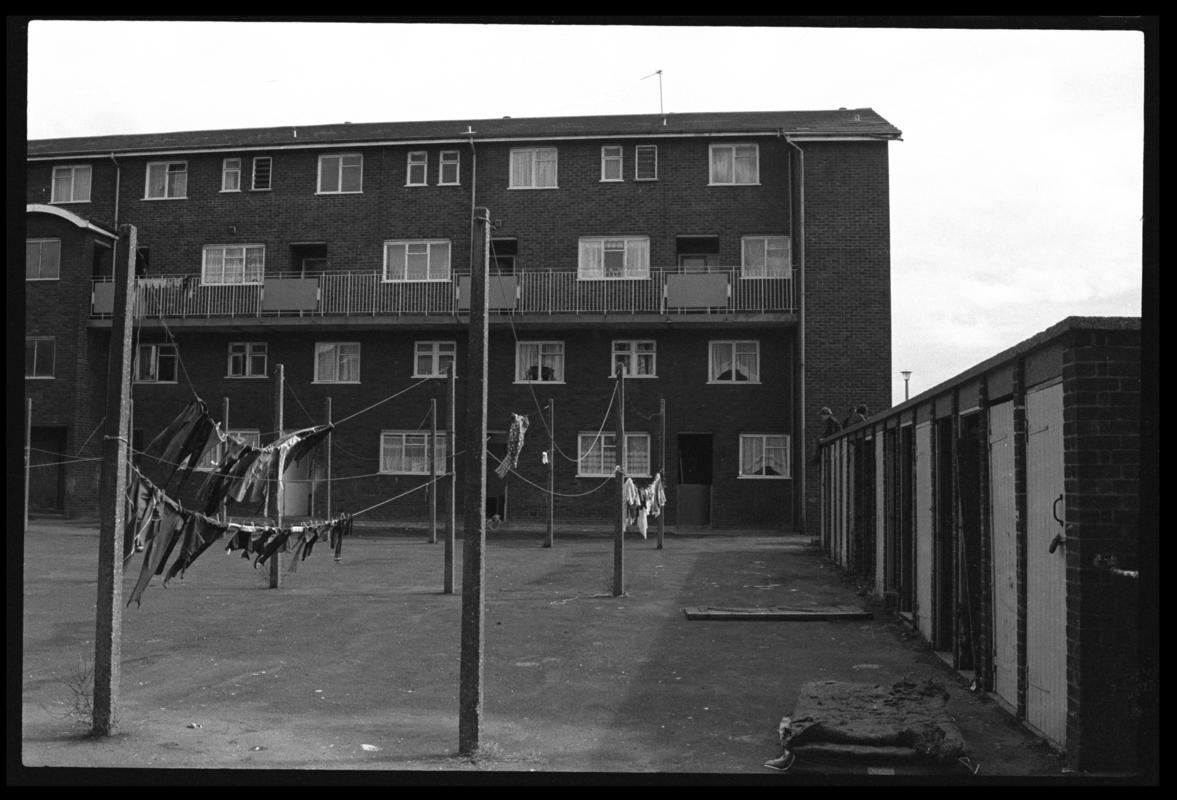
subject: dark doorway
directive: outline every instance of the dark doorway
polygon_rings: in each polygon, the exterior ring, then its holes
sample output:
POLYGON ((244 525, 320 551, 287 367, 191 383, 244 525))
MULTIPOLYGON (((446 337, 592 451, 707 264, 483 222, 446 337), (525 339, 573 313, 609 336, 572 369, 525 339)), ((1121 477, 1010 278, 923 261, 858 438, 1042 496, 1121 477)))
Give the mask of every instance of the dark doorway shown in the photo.
POLYGON ((316 242, 314 243, 297 243, 291 245, 291 269, 301 277, 306 277, 324 271, 328 264, 326 243, 316 242))
POLYGON ((506 275, 514 274, 516 258, 518 253, 518 240, 513 238, 497 238, 490 241, 489 265, 491 274, 506 275))
POLYGON ((955 602, 956 580, 954 565, 954 546, 953 443, 952 418, 938 419, 935 424, 935 454, 934 501, 935 509, 933 566, 933 585, 935 613, 934 624, 934 649, 941 651, 952 651, 955 628, 955 602))
POLYGON ((706 272, 708 267, 719 266, 719 238, 715 236, 676 236, 677 264, 686 272, 706 272))
POLYGON ((981 511, 982 503, 982 466, 988 455, 982 447, 982 413, 974 412, 961 415, 957 457, 957 478, 960 518, 959 568, 960 584, 960 596, 957 644, 957 668, 961 670, 983 670, 989 660, 980 657, 984 644, 977 632, 987 603, 984 594, 981 569, 982 529, 981 511))
POLYGON ((899 611, 906 614, 913 613, 915 592, 914 579, 914 501, 913 494, 914 460, 914 429, 912 425, 907 425, 900 428, 900 438, 897 469, 898 475, 897 521, 899 546, 898 551, 897 580, 899 611))
POLYGON ((682 433, 677 436, 678 452, 678 483, 677 522, 683 526, 710 526, 710 515, 713 455, 712 448, 712 435, 708 433, 682 433))
POLYGON ((113 278, 113 249, 111 245, 97 240, 95 240, 94 245, 92 267, 92 278, 97 279, 113 278))
POLYGON ((66 452, 67 428, 54 426, 32 426, 30 431, 29 513, 58 514, 64 511, 65 466, 62 462, 68 459, 66 452))

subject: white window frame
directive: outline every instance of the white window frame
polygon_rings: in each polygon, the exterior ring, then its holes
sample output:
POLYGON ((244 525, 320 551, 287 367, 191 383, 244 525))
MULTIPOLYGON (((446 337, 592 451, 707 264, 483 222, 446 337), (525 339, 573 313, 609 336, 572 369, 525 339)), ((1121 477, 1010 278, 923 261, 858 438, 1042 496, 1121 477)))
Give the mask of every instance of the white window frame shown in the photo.
POLYGON ((28 238, 26 242, 26 281, 56 281, 61 279, 61 240, 56 238, 28 238), (45 245, 51 243, 55 245, 56 255, 56 274, 49 276, 44 275, 45 251, 45 245), (30 277, 28 270, 29 253, 30 245, 37 244, 37 275, 30 277))
POLYGON ((654 181, 658 180, 658 150, 657 145, 636 145, 634 153, 634 167, 635 181, 654 181), (640 153, 644 150, 648 150, 653 152, 654 164, 653 176, 643 176, 640 172, 640 163, 641 165, 640 153))
POLYGON ((405 186, 427 186, 428 162, 428 151, 410 151, 407 155, 406 178, 405 186), (418 178, 414 179, 416 173, 420 174, 418 178))
POLYGON ((162 200, 187 199, 187 180, 188 174, 186 161, 158 161, 147 163, 145 171, 145 183, 144 200, 162 200), (164 173, 163 195, 151 195, 153 170, 163 169, 164 173), (173 181, 172 176, 182 176, 182 180, 173 181))
POLYGON ((766 278, 778 278, 789 277, 791 273, 791 244, 790 237, 786 235, 755 235, 741 237, 741 278, 751 279, 766 278), (765 255, 765 263, 761 266, 748 265, 748 247, 751 242, 762 242, 765 255), (770 269, 768 255, 770 251, 775 249, 784 252, 784 263, 782 268, 770 269), (770 248, 770 242, 777 242, 776 247, 770 248))
POLYGON ((314 374, 313 383, 322 384, 330 383, 337 384, 357 384, 361 382, 362 351, 360 342, 316 342, 314 348, 314 374), (356 376, 354 380, 339 380, 340 368, 344 360, 354 357, 356 365, 356 376), (320 374, 320 354, 334 350, 332 373, 329 377, 320 374), (340 348, 348 348, 349 352, 345 352, 340 348), (350 351, 354 347, 354 353, 350 351))
POLYGON ((25 337, 26 350, 25 379, 46 380, 55 378, 56 354, 56 347, 55 336, 29 336, 25 337), (41 345, 49 343, 49 368, 47 374, 37 372, 38 353, 42 350, 41 345), (28 357, 28 348, 31 344, 33 349, 31 363, 28 357))
POLYGON ((363 153, 334 153, 320 155, 318 161, 318 173, 317 194, 344 194, 363 193, 363 153), (344 169, 358 169, 359 173, 359 187, 354 189, 344 189, 344 169), (336 184, 336 189, 324 189, 324 175, 333 171, 336 184), (345 164, 346 159, 358 160, 358 164, 345 164), (329 163, 333 161, 335 162, 333 168, 329 163))
MULTIPOLYGON (((391 475, 414 475, 429 476, 429 465, 428 460, 431 431, 382 430, 380 438, 379 447, 379 473, 391 475), (399 464, 391 464, 386 458, 386 443, 400 439, 401 460, 399 464), (414 447, 421 449, 421 455, 411 461, 406 458, 406 449, 411 439, 414 447)), ((434 477, 447 474, 446 464, 448 431, 438 430, 434 448, 434 477)))
POLYGON ((413 378, 443 378, 447 376, 442 362, 443 358, 448 356, 450 361, 454 366, 454 372, 456 377, 456 366, 457 344, 455 340, 430 340, 426 341, 416 341, 414 345, 413 378), (421 358, 429 358, 430 371, 424 373, 419 369, 421 358))
POLYGON ((226 378, 264 378, 268 376, 268 342, 230 342, 228 346, 226 378), (252 369, 253 361, 260 356, 262 364, 260 372, 252 369), (234 364, 235 356, 240 361, 241 367, 239 372, 234 372, 234 364), (239 352, 233 352, 236 347, 239 352))
MULTIPOLYGON (((220 465, 226 451, 227 442, 218 441, 214 437, 210 437, 210 444, 200 455, 199 460, 195 468, 197 471, 212 472, 220 465)), ((260 429, 230 429, 225 431, 228 437, 239 439, 257 448, 261 448, 260 429)))
POLYGON ((728 143, 726 144, 712 144, 709 148, 709 186, 736 186, 759 185, 759 146, 755 143, 728 143), (744 148, 752 148, 755 165, 752 180, 742 181, 737 180, 738 172, 736 165, 737 151, 744 148), (716 152, 726 151, 730 157, 731 173, 730 180, 716 180, 717 165, 716 158, 716 152))
POLYGON ((90 202, 91 197, 93 173, 91 165, 63 165, 53 167, 51 183, 51 204, 83 203, 90 202), (63 197, 58 195, 58 182, 59 172, 63 175, 68 174, 69 178, 69 197, 63 197), (84 197, 79 189, 79 174, 86 174, 84 197))
POLYGON ((601 169, 600 182, 624 182, 624 147, 617 145, 601 146, 601 169), (615 177, 610 177, 609 172, 611 168, 615 170, 615 177))
POLYGON ((201 286, 258 285, 263 284, 265 272, 265 244, 217 244, 205 245, 202 249, 201 286), (226 267, 230 258, 240 262, 240 280, 227 280, 226 275, 226 267), (220 280, 210 280, 210 259, 219 256, 220 260, 220 280), (251 275, 251 258, 256 259, 260 255, 260 265, 254 264, 251 275))
POLYGON ((389 240, 384 242, 384 257, 382 281, 386 283, 447 282, 451 280, 452 242, 446 238, 434 240, 389 240), (422 255, 426 258, 426 277, 408 277, 408 257, 422 255), (404 260, 399 267, 399 274, 394 274, 394 268, 390 263, 391 252, 395 248, 403 248, 404 260), (440 256, 444 245, 444 259, 440 256))
MULTIPOLYGON (((596 431, 578 432, 577 477, 611 477, 615 474, 616 460, 616 432, 596 431), (599 471, 593 471, 597 464, 585 466, 586 458, 595 453, 599 462, 599 471)), ((623 469, 630 478, 643 478, 651 476, 652 457, 650 433, 626 431, 626 458, 623 469), (637 472, 630 469, 632 455, 635 451, 634 444, 637 440, 645 443, 645 471, 637 472)))
POLYGON ((708 383, 723 385, 755 385, 761 383, 759 340, 709 340, 708 345, 708 383), (750 380, 739 380, 735 378, 736 372, 735 367, 737 351, 741 346, 746 348, 749 344, 755 347, 755 373, 750 380), (724 346, 730 348, 728 364, 733 377, 728 379, 720 379, 716 377, 715 346, 724 346))
POLYGON ((241 158, 225 158, 222 162, 222 186, 220 191, 223 193, 230 192, 241 192, 241 187, 242 171, 243 167, 241 158), (230 177, 235 177, 235 186, 230 186, 230 177))
MULTIPOLYGON (((791 437, 787 434, 739 434, 739 456, 737 472, 737 478, 743 480, 786 480, 791 478, 791 437), (747 447, 752 447, 757 441, 762 455, 768 448, 770 439, 778 439, 783 440, 783 444, 775 445, 776 449, 783 450, 782 462, 785 474, 774 475, 751 473, 745 473, 745 465, 744 458, 747 447)), ((761 470, 763 468, 763 456, 761 470)))
POLYGON ((580 237, 578 244, 578 280, 646 280, 650 278, 649 265, 650 239, 646 236, 611 236, 609 237, 580 237), (606 261, 610 253, 615 254, 620 252, 622 260, 621 274, 609 275, 606 261))
POLYGON ((258 156, 253 158, 252 162, 251 185, 251 191, 271 191, 272 187, 273 169, 273 158, 269 156, 258 156), (266 186, 258 186, 258 168, 261 163, 269 164, 268 169, 266 186))
POLYGON ((521 384, 565 384, 565 342, 561 340, 532 340, 530 341, 518 341, 516 345, 515 384, 521 384), (548 379, 544 378, 545 359, 554 359, 557 366, 549 367, 554 377, 548 379), (528 372, 533 366, 536 371, 536 378, 528 377, 528 372), (533 350, 535 355, 535 361, 530 360, 530 355, 533 350))
POLYGON ((178 383, 179 371, 179 360, 178 349, 176 345, 167 343, 153 343, 149 344, 140 344, 137 349, 134 367, 134 382, 138 384, 165 384, 169 385, 178 383), (163 380, 159 379, 161 358, 171 359, 173 376, 170 380, 163 380), (151 370, 148 377, 143 377, 143 367, 145 363, 150 363, 151 370))
POLYGON ((438 186, 451 185, 455 186, 460 185, 460 169, 461 151, 457 150, 444 150, 439 153, 438 174, 438 186), (453 175, 451 180, 447 180, 446 175, 447 167, 452 168, 453 175))
POLYGON ((657 348, 655 339, 636 339, 634 340, 612 340, 612 356, 610 377, 616 378, 616 368, 620 360, 625 360, 625 378, 630 379, 636 379, 657 378, 656 364, 657 348), (640 362, 640 357, 649 355, 650 373, 638 373, 633 368, 640 362), (648 345, 650 349, 642 350, 638 348, 643 345, 648 345))
POLYGON ((509 189, 553 189, 558 188, 558 151, 556 147, 533 147, 529 148, 511 148, 509 159, 509 189), (538 164, 545 163, 540 154, 551 153, 552 171, 552 184, 537 185, 539 175, 538 164), (530 182, 516 182, 517 173, 516 166, 517 157, 521 159, 527 159, 527 170, 530 182))

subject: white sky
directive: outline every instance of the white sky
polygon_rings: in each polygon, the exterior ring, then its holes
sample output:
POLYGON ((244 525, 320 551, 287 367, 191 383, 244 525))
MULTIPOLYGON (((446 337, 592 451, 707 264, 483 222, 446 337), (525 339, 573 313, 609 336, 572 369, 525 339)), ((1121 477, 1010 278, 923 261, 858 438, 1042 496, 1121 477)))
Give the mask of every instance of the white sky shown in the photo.
POLYGON ((1132 31, 930 30, 731 27, 79 21, 48 20, 29 23, 27 137, 39 138, 355 122, 654 113, 659 110, 659 79, 643 77, 662 69, 662 102, 667 113, 871 107, 905 134, 890 146, 894 400, 903 400, 902 369, 911 369, 911 394, 916 394, 1072 315, 1140 316, 1144 38, 1132 31))

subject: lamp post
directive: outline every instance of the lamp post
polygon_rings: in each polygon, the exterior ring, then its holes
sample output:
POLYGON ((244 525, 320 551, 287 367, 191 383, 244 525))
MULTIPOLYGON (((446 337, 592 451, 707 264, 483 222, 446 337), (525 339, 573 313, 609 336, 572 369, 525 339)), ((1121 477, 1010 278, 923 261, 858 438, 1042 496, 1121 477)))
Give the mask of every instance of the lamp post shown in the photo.
POLYGON ((909 398, 909 381, 911 374, 912 374, 910 370, 902 370, 901 374, 903 378, 905 386, 905 403, 909 398))

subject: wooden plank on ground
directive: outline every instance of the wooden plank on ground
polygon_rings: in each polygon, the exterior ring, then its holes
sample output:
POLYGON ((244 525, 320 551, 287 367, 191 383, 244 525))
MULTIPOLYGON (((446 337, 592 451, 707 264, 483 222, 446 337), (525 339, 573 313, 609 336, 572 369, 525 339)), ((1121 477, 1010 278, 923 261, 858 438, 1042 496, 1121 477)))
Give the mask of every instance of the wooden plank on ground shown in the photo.
POLYGON ((835 620, 869 620, 873 618, 872 612, 849 606, 814 607, 801 609, 778 606, 740 608, 703 606, 683 608, 688 620, 764 621, 812 621, 835 620))

